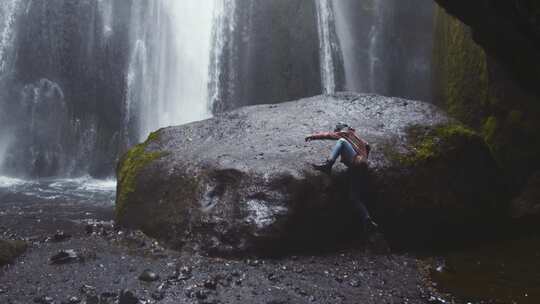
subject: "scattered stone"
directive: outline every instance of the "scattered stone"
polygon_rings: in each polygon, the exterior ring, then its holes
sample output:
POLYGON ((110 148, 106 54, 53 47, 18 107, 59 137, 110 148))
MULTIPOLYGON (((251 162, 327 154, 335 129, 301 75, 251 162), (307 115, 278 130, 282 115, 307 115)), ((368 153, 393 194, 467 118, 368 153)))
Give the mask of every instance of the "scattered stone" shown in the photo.
POLYGON ((52 304, 54 301, 51 297, 47 296, 40 296, 42 297, 38 297, 34 298, 34 303, 43 304, 52 304))
POLYGON ((113 298, 117 296, 117 294, 112 292, 104 292, 101 294, 101 298, 113 298))
POLYGON ((113 304, 115 303, 117 298, 116 294, 108 292, 104 292, 106 293, 102 293, 100 297, 100 301, 99 304, 113 304))
POLYGON ((140 274, 139 279, 139 280, 147 282, 153 282, 159 280, 159 275, 152 271, 148 269, 146 269, 140 274))
POLYGON ((139 303, 139 299, 136 297, 134 293, 129 290, 122 290, 119 297, 119 301, 118 304, 137 304, 139 303))
POLYGON ((66 301, 62 302, 64 304, 64 303, 67 304, 77 304, 81 303, 81 299, 75 296, 71 296, 73 297, 68 297, 70 298, 66 301))
POLYGON ((96 295, 89 295, 86 297, 85 304, 100 304, 100 300, 98 296, 96 295))
POLYGON ((85 284, 80 288, 80 292, 85 295, 94 294, 96 293, 96 288, 90 285, 88 285, 85 284))
POLYGON ((176 271, 175 275, 178 280, 187 280, 191 278, 192 276, 192 270, 190 267, 186 266, 184 266, 176 271))
POLYGON ((65 233, 64 231, 58 230, 52 237, 50 240, 54 242, 62 242, 67 240, 72 237, 71 236, 71 235, 65 233))
POLYGON ((94 230, 94 226, 90 224, 87 224, 85 227, 85 232, 88 234, 92 234, 94 230))
POLYGON ((274 273, 270 273, 267 278, 268 278, 269 281, 274 282, 278 282, 279 280, 279 279, 274 273))
POLYGON ((211 278, 209 279, 208 279, 203 282, 203 286, 208 289, 215 290, 217 286, 217 283, 215 279, 211 278))
POLYGON ((62 250, 58 253, 50 258, 50 263, 53 264, 59 265, 60 264, 64 264, 76 262, 81 260, 81 259, 79 255, 76 251, 72 249, 67 249, 69 250, 62 250))
POLYGON ((114 224, 110 221, 105 221, 89 220, 86 225, 85 228, 86 233, 90 235, 98 235, 107 236, 111 234, 111 232, 114 228, 114 224))
POLYGON ((360 285, 360 281, 356 279, 352 279, 349 283, 350 286, 353 287, 359 287, 360 285))
POLYGON ((197 290, 195 293, 195 297, 200 300, 204 300, 208 298, 209 294, 209 292, 205 290, 197 290))
POLYGON ((162 291, 154 291, 151 295, 152 299, 157 300, 155 301, 160 301, 164 299, 165 297, 165 291, 161 290, 162 291))
POLYGON ((247 262, 248 265, 254 267, 256 267, 260 265, 260 261, 256 259, 254 260, 252 260, 248 259, 247 262))

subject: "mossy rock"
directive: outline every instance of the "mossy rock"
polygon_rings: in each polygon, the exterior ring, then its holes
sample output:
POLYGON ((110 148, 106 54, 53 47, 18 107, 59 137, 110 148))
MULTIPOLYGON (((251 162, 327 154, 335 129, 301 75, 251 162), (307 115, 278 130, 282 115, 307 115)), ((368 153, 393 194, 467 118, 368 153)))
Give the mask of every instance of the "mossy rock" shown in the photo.
POLYGON ((143 143, 137 145, 129 150, 120 160, 117 172, 118 186, 118 191, 116 202, 116 210, 117 217, 121 217, 126 207, 126 202, 128 201, 129 197, 135 190, 137 179, 146 166, 147 166, 154 161, 166 155, 168 153, 162 151, 154 152, 147 150, 149 144, 159 142, 159 134, 157 131, 150 134, 147 140, 143 143))
POLYGON ((0 240, 0 266, 3 266, 12 263, 17 257, 21 255, 25 252, 27 248, 27 244, 25 242, 21 241, 4 240, 0 240))
POLYGON ((384 214, 383 226, 391 227, 398 243, 414 241, 420 243, 435 241, 433 238, 449 240, 465 231, 469 233, 474 232, 473 227, 480 226, 491 227, 500 223, 508 217, 505 200, 507 196, 504 180, 500 178, 500 170, 481 134, 474 131, 458 123, 450 123, 430 126, 420 125, 409 126, 406 130, 406 144, 400 148, 395 148, 396 143, 387 143, 386 156, 393 161, 391 166, 377 177, 381 191, 377 195, 380 203, 377 207, 377 214, 384 214), (431 235, 425 231, 427 227, 437 232, 431 235), (417 235, 416 239, 410 237, 411 233, 417 235))

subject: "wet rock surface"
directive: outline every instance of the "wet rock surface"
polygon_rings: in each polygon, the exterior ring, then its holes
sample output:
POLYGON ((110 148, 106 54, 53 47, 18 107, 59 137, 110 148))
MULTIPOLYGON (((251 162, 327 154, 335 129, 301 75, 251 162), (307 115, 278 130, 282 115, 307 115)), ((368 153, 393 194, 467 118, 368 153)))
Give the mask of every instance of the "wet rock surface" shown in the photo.
POLYGON ((338 165, 331 177, 312 171, 310 163, 319 162, 329 155, 333 142, 304 142, 304 137, 314 132, 332 130, 336 122, 344 121, 356 128, 359 134, 371 143, 370 171, 365 180, 363 198, 388 237, 397 240, 422 242, 436 238, 444 239, 441 231, 447 232, 474 222, 497 210, 495 162, 481 137, 463 127, 456 125, 433 105, 414 101, 370 95, 344 93, 331 96, 322 96, 276 105, 266 105, 242 108, 207 120, 182 126, 165 128, 151 135, 148 140, 124 155, 118 169, 119 177, 116 216, 119 224, 125 227, 141 229, 177 248, 188 246, 208 253, 222 255, 256 252, 266 254, 273 251, 288 250, 295 246, 325 247, 325 242, 356 235, 361 231, 357 215, 348 202, 347 176, 343 165, 338 165))

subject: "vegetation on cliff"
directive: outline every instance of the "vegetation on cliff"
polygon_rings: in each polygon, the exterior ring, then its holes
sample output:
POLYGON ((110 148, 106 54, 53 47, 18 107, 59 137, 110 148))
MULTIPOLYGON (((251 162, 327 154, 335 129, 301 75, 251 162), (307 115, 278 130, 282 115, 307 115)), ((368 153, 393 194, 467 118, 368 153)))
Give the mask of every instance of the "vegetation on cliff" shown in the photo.
POLYGON ((151 162, 167 154, 163 152, 147 152, 147 146, 152 142, 159 140, 158 130, 150 134, 147 140, 143 143, 137 145, 128 151, 122 158, 119 164, 118 177, 118 189, 120 190, 117 195, 116 210, 117 215, 122 213, 129 195, 135 191, 137 177, 140 171, 151 162))
POLYGON ((488 144, 496 159, 511 181, 515 181, 516 185, 523 184, 530 175, 540 169, 540 135, 537 131, 540 127, 540 104, 534 93, 525 89, 520 80, 509 73, 501 64, 498 59, 491 56, 474 41, 479 37, 474 36, 470 28, 459 20, 447 14, 443 9, 439 8, 436 14, 435 24, 434 73, 435 100, 449 112, 452 116, 481 133, 488 144))

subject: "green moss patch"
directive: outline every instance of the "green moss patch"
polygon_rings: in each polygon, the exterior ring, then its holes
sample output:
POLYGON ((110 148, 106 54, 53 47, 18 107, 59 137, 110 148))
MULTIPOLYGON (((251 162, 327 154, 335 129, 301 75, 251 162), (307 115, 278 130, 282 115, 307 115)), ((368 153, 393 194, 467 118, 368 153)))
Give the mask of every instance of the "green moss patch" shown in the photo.
POLYGON ((24 253, 26 251, 27 245, 24 241, 10 241, 0 240, 0 266, 3 266, 12 262, 17 257, 24 253))
POLYGON ((131 193, 135 192, 136 180, 139 173, 142 169, 155 160, 160 158, 166 155, 166 152, 146 152, 147 146, 152 142, 159 141, 159 133, 153 131, 145 142, 137 145, 131 149, 122 157, 118 171, 118 185, 119 183, 116 205, 116 212, 117 216, 122 214, 129 196, 131 193))
POLYGON ((411 126, 407 131, 410 148, 410 152, 404 155, 399 155, 398 160, 403 164, 412 165, 434 159, 439 159, 451 154, 461 149, 466 149, 471 142, 477 140, 482 140, 478 134, 462 125, 458 124, 450 124, 433 127, 417 126, 411 126))

